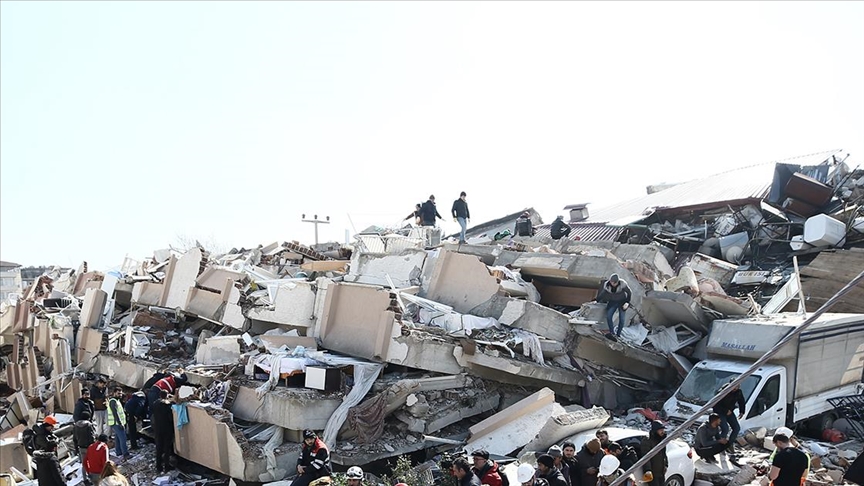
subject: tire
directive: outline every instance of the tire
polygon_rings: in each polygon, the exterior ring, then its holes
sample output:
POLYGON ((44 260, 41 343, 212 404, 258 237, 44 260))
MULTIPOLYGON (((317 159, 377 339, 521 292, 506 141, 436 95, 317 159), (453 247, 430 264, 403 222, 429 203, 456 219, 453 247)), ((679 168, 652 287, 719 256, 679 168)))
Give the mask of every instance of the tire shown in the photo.
POLYGON ((665 486, 690 486, 684 484, 684 480, 681 476, 676 474, 666 479, 665 486))

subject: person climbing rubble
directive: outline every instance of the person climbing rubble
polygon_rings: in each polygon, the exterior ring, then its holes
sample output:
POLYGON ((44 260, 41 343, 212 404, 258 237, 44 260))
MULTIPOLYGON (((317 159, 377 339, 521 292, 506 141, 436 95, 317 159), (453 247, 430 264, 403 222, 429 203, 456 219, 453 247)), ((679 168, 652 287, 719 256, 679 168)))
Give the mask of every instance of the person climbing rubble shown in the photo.
POLYGON ((696 432, 695 441, 693 446, 695 451, 700 458, 709 463, 717 463, 715 455, 723 451, 727 448, 728 440, 722 432, 720 428, 721 419, 718 414, 712 412, 706 422, 701 425, 696 432))
POLYGON ((483 449, 473 451, 471 455, 474 463, 473 472, 478 478, 483 485, 492 486, 502 486, 502 479, 499 470, 498 464, 494 461, 489 459, 489 452, 483 449))
POLYGON ((297 468, 298 477, 292 482, 292 486, 307 486, 312 482, 318 479, 332 474, 332 470, 329 451, 326 445, 320 439, 314 431, 308 429, 303 431, 303 442, 297 464, 297 468))
MULTIPOLYGON (((649 486, 665 486, 665 474, 668 468, 668 459, 665 448, 663 448, 647 461, 643 467, 643 476, 642 481, 649 486)), ((665 426, 660 420, 652 420, 649 435, 643 439, 640 445, 640 451, 642 456, 644 456, 661 442, 666 435, 665 426)))
POLYGON ((599 302, 606 302, 606 316, 609 333, 605 336, 614 341, 620 338, 622 330, 625 324, 626 311, 629 307, 632 294, 631 290, 626 282, 620 279, 617 273, 613 273, 608 280, 602 286, 597 298, 599 302), (618 325, 616 330, 613 323, 613 318, 616 312, 618 313, 618 325))
MULTIPOLYGON (((737 385, 714 406, 713 410, 720 418, 720 425, 722 436, 728 438, 728 443, 727 447, 731 453, 734 451, 734 443, 740 431, 739 419, 743 419, 746 408, 746 401, 739 385, 737 385), (734 412, 736 406, 739 410, 738 416, 734 412)), ((718 393, 722 392, 725 388, 731 384, 731 381, 719 389, 718 393)))
POLYGON ((420 226, 422 221, 421 212, 422 205, 423 204, 419 203, 415 205, 415 210, 403 219, 403 221, 408 220, 413 218, 414 222, 416 226, 420 226))

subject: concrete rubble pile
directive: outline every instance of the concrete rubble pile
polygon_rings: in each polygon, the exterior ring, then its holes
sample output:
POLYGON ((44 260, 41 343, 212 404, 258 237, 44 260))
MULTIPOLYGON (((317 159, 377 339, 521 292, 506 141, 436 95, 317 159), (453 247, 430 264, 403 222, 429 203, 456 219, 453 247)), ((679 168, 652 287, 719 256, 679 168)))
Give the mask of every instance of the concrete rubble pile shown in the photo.
MULTIPOLYGON (((534 237, 501 237, 523 211, 471 228, 463 245, 431 228, 370 228, 356 235, 352 245, 277 243, 215 255, 199 246, 183 251, 162 248, 139 262, 127 258, 118 271, 94 272, 85 264, 73 271, 48 270, 16 301, 4 302, 0 317, 6 381, 14 393, 7 398, 0 427, 8 437, 46 413, 70 413, 83 385, 100 375, 134 392, 158 371, 184 369, 197 389, 181 390, 177 400, 184 403, 189 421, 175 433, 174 451, 186 461, 241 481, 274 482, 293 476, 304 428, 319 431, 337 466, 366 465, 405 454, 434 454, 456 446, 508 456, 541 450, 579 432, 600 427, 611 419, 607 409, 642 425, 628 410, 633 405, 660 404, 704 355, 714 320, 773 314, 793 309, 802 294, 808 309, 823 302, 864 267, 864 170, 851 170, 832 155, 816 165, 776 164, 775 177, 758 196, 679 207, 655 207, 620 225, 604 222, 603 237, 580 239, 580 222, 571 223, 572 237, 552 240, 540 228, 534 237), (633 290, 621 339, 606 339, 605 303, 597 302, 598 289, 615 273, 633 290)), ((864 295, 854 294, 835 311, 861 313, 864 295)), ((200 481, 189 475, 160 480, 160 484, 200 481)), ((141 463, 139 480, 154 480, 152 468, 141 463)), ((28 470, 27 457, 16 453, 14 463, 28 470)), ((21 442, 3 442, 4 455, 21 442)), ((828 452, 822 465, 837 464, 828 452)))

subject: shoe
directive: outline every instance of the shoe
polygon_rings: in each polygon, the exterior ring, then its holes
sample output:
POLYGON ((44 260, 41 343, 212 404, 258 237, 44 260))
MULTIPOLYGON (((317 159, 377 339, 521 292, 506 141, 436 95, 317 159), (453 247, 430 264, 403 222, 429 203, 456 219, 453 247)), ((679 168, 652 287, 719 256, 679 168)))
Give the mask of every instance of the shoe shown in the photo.
POLYGON ((605 334, 605 337, 610 340, 613 341, 617 341, 617 340, 614 334, 608 333, 610 334, 605 334))

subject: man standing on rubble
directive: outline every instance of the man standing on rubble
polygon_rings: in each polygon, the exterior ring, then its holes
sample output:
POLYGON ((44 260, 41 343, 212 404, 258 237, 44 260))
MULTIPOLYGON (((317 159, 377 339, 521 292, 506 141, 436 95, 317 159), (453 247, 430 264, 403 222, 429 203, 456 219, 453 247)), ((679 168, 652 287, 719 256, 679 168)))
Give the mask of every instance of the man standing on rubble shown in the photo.
POLYGON ((489 459, 489 452, 482 449, 474 451, 471 455, 474 463, 473 472, 483 485, 492 486, 502 486, 503 482, 500 474, 498 464, 494 461, 489 459))
POLYGON ((84 464, 86 460, 87 451, 90 445, 94 443, 96 439, 96 430, 95 426, 90 420, 91 416, 89 410, 85 410, 81 415, 79 420, 75 421, 73 431, 73 443, 78 452, 81 465, 82 476, 86 485, 92 484, 84 468, 84 464))
MULTIPOLYGON (((734 451, 734 444, 740 430, 739 419, 743 419, 746 407, 746 401, 739 386, 736 385, 732 390, 715 405, 713 410, 720 418, 720 426, 723 437, 726 437, 728 432, 728 443, 727 447, 731 453, 734 451), (736 416, 734 412, 736 405, 740 413, 736 416)), ((719 390, 723 391, 731 382, 719 390)))
POLYGON ((420 213, 422 226, 430 227, 434 227, 436 223, 436 219, 443 219, 442 216, 438 213, 434 195, 430 195, 428 200, 421 206, 420 213))
POLYGON ((329 451, 324 443, 318 437, 314 431, 308 429, 303 431, 303 444, 301 448, 301 453, 297 463, 297 469, 298 477, 292 482, 292 486, 306 486, 313 481, 324 476, 330 476, 332 473, 332 469, 329 455, 329 451))
POLYGON ((709 463, 716 463, 715 455, 726 449, 729 440, 721 433, 720 426, 720 415, 713 413, 709 415, 708 420, 699 427, 696 433, 694 447, 695 452, 704 460, 709 463))
POLYGON ((170 471, 170 459, 173 454, 173 439, 174 427, 173 420, 172 405, 168 398, 168 392, 164 390, 160 390, 158 399, 153 403, 151 411, 151 427, 155 440, 156 468, 159 473, 170 471))
POLYGON ((773 459, 771 468, 768 476, 771 481, 773 486, 800 486, 808 465, 807 462, 807 456, 799 450, 791 446, 789 437, 783 434, 775 434, 773 437, 773 442, 775 446, 779 450, 773 459))
POLYGON ((115 439, 115 452, 121 461, 125 461, 129 455, 126 434, 126 428, 127 420, 124 407, 122 402, 123 392, 122 388, 116 386, 113 391, 113 395, 108 402, 108 424, 114 433, 115 439))
POLYGON ((107 425, 107 408, 106 391, 107 383, 105 379, 99 378, 96 384, 91 387, 90 395, 94 403, 95 412, 94 417, 97 430, 97 433, 102 434, 111 435, 107 425))
POLYGON ((599 466, 602 459, 605 454, 602 449, 600 440, 595 437, 589 440, 583 447, 576 456, 577 463, 577 467, 579 471, 579 484, 583 486, 591 486, 596 485, 598 478, 599 466))
POLYGON ((127 427, 128 437, 131 444, 131 449, 136 451, 140 447, 138 443, 140 437, 138 431, 138 427, 137 420, 142 420, 146 417, 147 409, 147 400, 144 392, 138 391, 132 395, 126 403, 125 408, 127 419, 127 427))
POLYGON ((156 383, 163 378, 170 376, 166 369, 160 369, 147 380, 141 389, 147 398, 147 403, 148 413, 159 396, 158 389, 153 392, 153 388, 156 383))
POLYGON ((87 420, 93 419, 95 412, 94 402, 90 398, 90 391, 86 387, 81 390, 81 397, 76 402, 73 413, 73 421, 77 421, 82 420, 82 417, 86 411, 89 418, 87 420))
POLYGON ((23 433, 24 444, 28 453, 32 454, 38 451, 56 450, 59 439, 53 432, 58 422, 53 415, 49 415, 44 418, 42 422, 34 425, 23 433))
POLYGON ((83 466, 89 480, 94 486, 98 486, 100 482, 100 478, 105 466, 109 459, 109 450, 107 444, 108 437, 104 434, 97 436, 97 440, 92 443, 88 448, 83 462, 83 466))
POLYGON ((66 482, 56 453, 57 443, 53 443, 48 450, 40 450, 35 452, 33 458, 37 468, 36 477, 39 486, 65 486, 66 482))
POLYGON ((459 199, 455 200, 453 203, 451 211, 454 221, 458 222, 461 229, 459 243, 462 244, 466 243, 466 235, 467 223, 470 218, 470 214, 466 200, 466 194, 463 190, 460 194, 459 199))
POLYGON ((160 394, 160 391, 166 391, 169 395, 173 395, 182 386, 188 384, 188 375, 181 369, 176 372, 169 373, 161 379, 157 380, 147 393, 148 401, 152 406, 159 398, 160 394))
POLYGON ((612 274, 608 280, 602 286, 599 294, 597 300, 606 302, 606 312, 607 324, 609 331, 607 338, 616 341, 620 336, 625 323, 626 310, 629 308, 632 292, 627 283, 619 278, 618 274, 612 274), (614 328, 613 319, 615 312, 618 312, 618 325, 617 330, 614 328))
MULTIPOLYGON (((668 460, 665 447, 647 461, 643 467, 644 474, 642 479, 643 483, 649 486, 665 486, 665 474, 668 467, 668 460)), ((643 439, 640 445, 640 452, 643 457, 661 442, 665 436, 665 426, 660 420, 653 420, 651 426, 649 436, 643 439)))

